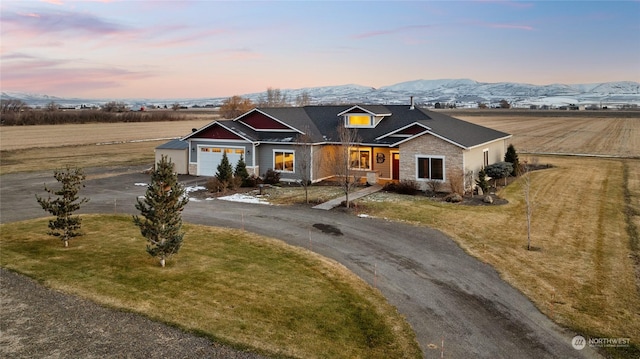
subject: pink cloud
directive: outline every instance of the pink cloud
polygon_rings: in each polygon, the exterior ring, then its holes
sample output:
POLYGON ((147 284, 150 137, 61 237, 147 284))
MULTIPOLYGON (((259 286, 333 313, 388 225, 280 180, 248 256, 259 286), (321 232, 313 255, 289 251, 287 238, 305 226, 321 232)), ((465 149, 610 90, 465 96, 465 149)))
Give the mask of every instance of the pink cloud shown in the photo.
POLYGON ((8 25, 14 30, 29 34, 41 34, 62 33, 100 35, 131 31, 132 29, 126 26, 108 21, 100 17, 91 14, 68 11, 54 11, 46 10, 37 12, 23 13, 2 11, 1 19, 4 26, 8 25))
POLYGON ((131 82, 156 76, 148 71, 134 71, 116 67, 91 65, 85 66, 78 66, 84 61, 76 59, 68 59, 62 60, 42 58, 20 53, 13 53, 2 57, 2 79, 3 87, 15 90, 31 91, 35 90, 48 92, 61 93, 69 92, 78 93, 84 90, 122 87, 131 82))

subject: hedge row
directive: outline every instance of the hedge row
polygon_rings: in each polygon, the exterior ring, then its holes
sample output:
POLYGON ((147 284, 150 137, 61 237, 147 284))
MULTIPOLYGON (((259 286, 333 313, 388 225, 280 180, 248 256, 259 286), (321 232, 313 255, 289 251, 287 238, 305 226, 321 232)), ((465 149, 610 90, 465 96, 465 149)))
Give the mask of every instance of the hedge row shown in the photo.
POLYGON ((48 111, 43 111, 30 110, 19 112, 7 112, 2 114, 0 118, 0 124, 5 126, 28 125, 67 124, 77 124, 103 122, 105 123, 126 122, 146 122, 169 121, 179 121, 187 118, 183 115, 179 115, 172 111, 136 112, 108 112, 97 110, 48 111))

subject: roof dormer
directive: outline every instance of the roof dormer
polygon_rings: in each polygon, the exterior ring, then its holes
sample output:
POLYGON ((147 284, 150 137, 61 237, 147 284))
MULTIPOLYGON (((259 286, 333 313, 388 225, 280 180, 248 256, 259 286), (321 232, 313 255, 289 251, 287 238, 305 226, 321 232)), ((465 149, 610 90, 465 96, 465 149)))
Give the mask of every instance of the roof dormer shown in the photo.
POLYGON ((374 128, 381 122, 384 117, 391 116, 391 112, 384 106, 362 106, 356 105, 338 114, 338 115, 343 117, 345 127, 350 128, 374 128))

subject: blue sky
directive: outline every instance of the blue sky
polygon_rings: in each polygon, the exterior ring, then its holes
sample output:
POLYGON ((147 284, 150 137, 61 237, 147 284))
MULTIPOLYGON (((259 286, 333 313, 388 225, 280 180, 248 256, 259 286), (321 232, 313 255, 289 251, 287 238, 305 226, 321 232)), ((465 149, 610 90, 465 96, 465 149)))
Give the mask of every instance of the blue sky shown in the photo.
POLYGON ((377 87, 419 79, 468 78, 484 82, 519 82, 536 84, 640 81, 640 1, 286 1, 101 1, 5 1, 0 2, 0 84, 3 91, 22 91, 69 97, 130 98, 220 97, 264 91, 269 87, 282 89, 351 84, 377 87))

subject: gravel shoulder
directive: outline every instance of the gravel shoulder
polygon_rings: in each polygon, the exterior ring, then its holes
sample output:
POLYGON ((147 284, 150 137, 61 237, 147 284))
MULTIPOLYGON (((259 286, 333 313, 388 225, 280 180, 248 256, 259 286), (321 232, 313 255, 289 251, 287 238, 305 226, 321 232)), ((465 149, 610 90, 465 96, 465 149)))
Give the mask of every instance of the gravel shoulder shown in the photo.
POLYGON ((148 319, 136 314, 106 308, 86 300, 49 289, 24 276, 0 268, 0 302, 2 306, 2 314, 0 318, 0 356, 7 358, 105 358, 109 357, 128 358, 218 358, 259 359, 265 357, 255 354, 231 349, 206 339, 148 319))
MULTIPOLYGON (((526 297, 502 280, 493 268, 469 256, 441 232, 432 229, 378 219, 356 217, 338 209, 330 211, 315 210, 302 206, 270 206, 213 200, 190 202, 183 214, 184 221, 200 224, 238 228, 283 240, 290 244, 307 248, 341 263, 382 292, 392 305, 396 306, 413 327, 426 358, 440 358, 444 340, 444 356, 449 357, 501 358, 595 358, 600 356, 588 347, 578 352, 570 346, 573 334, 559 327, 539 312, 526 297)), ((141 173, 141 168, 88 170, 89 179, 82 194, 92 199, 84 208, 85 213, 134 213, 135 196, 143 195, 146 188, 135 184, 148 181, 148 176, 141 173)), ((44 216, 33 197, 34 193, 41 193, 43 181, 54 182, 50 173, 4 175, 0 177, 0 223, 44 216)), ((108 318, 87 325, 83 331, 95 333, 109 327, 108 318)), ((29 291, 23 287, 12 287, 12 281, 5 282, 6 271, 2 271, 3 293, 29 291)), ((71 312, 61 310, 53 322, 78 321, 71 312)), ((65 337, 62 330, 62 340, 77 340, 81 348, 91 339, 87 337, 65 337)), ((21 306, 18 295, 16 304, 6 305, 2 297, 3 338, 5 331, 5 307, 21 306)), ((204 178, 182 177, 191 185, 205 182, 204 178)), ((25 338, 39 338, 21 326, 25 338)), ((86 354, 105 353, 101 347, 95 347, 86 354)), ((123 336, 121 342, 133 341, 134 335, 123 336)), ((135 348, 131 347, 112 355, 117 356, 135 348)), ((22 316, 19 312, 13 321, 21 321, 22 316)), ((136 325, 123 324, 115 327, 132 327, 136 325)), ((36 345, 34 339, 24 345, 36 345)), ((47 313, 45 300, 42 310, 47 313)))

